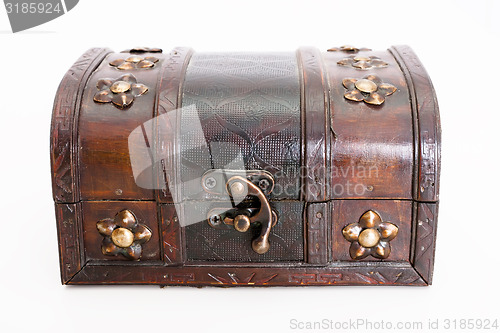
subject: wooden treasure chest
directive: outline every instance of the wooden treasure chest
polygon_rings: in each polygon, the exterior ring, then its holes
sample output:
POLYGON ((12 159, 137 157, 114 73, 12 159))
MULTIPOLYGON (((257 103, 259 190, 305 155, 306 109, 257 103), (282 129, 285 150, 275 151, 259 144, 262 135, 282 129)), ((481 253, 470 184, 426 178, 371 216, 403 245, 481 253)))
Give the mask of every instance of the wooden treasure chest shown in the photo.
POLYGON ((118 53, 96 47, 83 54, 63 78, 55 99, 51 132, 52 177, 59 242, 61 275, 63 284, 143 284, 209 286, 390 285, 426 285, 432 282, 438 202, 440 159, 440 126, 437 102, 430 79, 413 51, 408 46, 395 46, 383 51, 345 46, 322 51, 307 46, 290 53, 198 53, 189 48, 176 48, 168 52, 155 48, 135 48, 118 53))

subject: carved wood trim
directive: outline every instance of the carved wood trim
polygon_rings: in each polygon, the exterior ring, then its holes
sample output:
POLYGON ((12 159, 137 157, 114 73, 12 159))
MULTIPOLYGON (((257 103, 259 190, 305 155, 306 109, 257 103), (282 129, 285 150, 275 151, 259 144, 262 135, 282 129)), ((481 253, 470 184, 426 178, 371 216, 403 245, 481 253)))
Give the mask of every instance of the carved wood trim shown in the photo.
POLYGON ((125 266, 113 265, 113 269, 105 265, 86 265, 68 284, 121 284, 126 283, 141 284, 176 285, 203 286, 220 286, 224 287, 237 286, 293 286, 316 285, 398 285, 421 286, 426 284, 409 263, 378 264, 377 266, 369 267, 350 266, 306 267, 287 267, 283 265, 256 267, 227 266, 223 267, 197 266, 125 266), (123 274, 127 274, 127 281, 123 280, 123 274))
POLYGON ((306 220, 307 232, 306 230, 307 256, 307 262, 311 264, 327 264, 329 260, 329 250, 332 246, 329 246, 329 239, 330 231, 328 225, 332 222, 330 212, 329 203, 314 203, 307 206, 306 220))
POLYGON ((413 264, 415 269, 428 284, 432 284, 433 270, 434 264, 435 246, 437 226, 437 217, 438 203, 416 203, 417 207, 415 233, 415 246, 413 260, 413 264))
POLYGON ((81 203, 75 204, 55 204, 58 237, 60 264, 61 281, 64 284, 68 283, 75 274, 82 268, 83 258, 82 259, 83 252, 81 238, 81 203))
POLYGON ((179 222, 174 204, 162 204, 160 210, 161 214, 160 219, 160 224, 162 228, 162 235, 163 259, 166 265, 174 265, 179 264, 185 261, 185 238, 183 234, 184 232, 179 223, 179 222))
POLYGON ((101 62, 107 54, 111 52, 110 50, 101 48, 94 48, 89 50, 80 57, 66 73, 61 82, 57 92, 52 115, 51 134, 51 167, 52 173, 53 195, 55 202, 59 203, 66 202, 75 202, 79 200, 77 169, 77 149, 74 144, 77 142, 77 132, 78 118, 83 90, 91 74, 101 62))
POLYGON ((393 46, 389 50, 394 56, 405 76, 409 89, 414 121, 415 145, 415 153, 417 154, 415 158, 415 176, 413 194, 414 199, 418 201, 439 201, 440 150, 441 140, 441 133, 439 111, 437 102, 432 83, 428 75, 420 61, 411 48, 407 46, 393 46))

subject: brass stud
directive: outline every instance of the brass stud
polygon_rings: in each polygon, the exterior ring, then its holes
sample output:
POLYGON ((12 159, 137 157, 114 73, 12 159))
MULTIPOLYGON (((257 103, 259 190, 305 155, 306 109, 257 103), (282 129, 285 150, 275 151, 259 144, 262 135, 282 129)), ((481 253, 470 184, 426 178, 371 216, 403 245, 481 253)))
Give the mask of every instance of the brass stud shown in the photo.
POLYGON ((387 67, 388 65, 389 64, 377 58, 373 58, 372 57, 371 62, 372 67, 378 68, 387 67))
POLYGON ((245 187, 241 182, 237 181, 233 183, 232 183, 230 187, 231 194, 238 197, 243 196, 245 193, 245 187))
POLYGON ((96 87, 100 90, 101 90, 109 88, 113 83, 114 82, 110 79, 101 79, 97 81, 96 87))
POLYGON ((351 90, 353 91, 349 91, 344 94, 344 97, 349 100, 356 101, 361 101, 365 98, 364 97, 360 91, 356 90, 351 90))
POLYGON ((116 67, 121 70, 130 70, 135 68, 133 64, 129 62, 125 62, 116 67))
POLYGON ((378 91, 386 96, 392 95, 397 89, 396 87, 390 84, 386 83, 383 83, 379 85, 378 91))
POLYGON ((140 47, 136 47, 131 49, 123 51, 121 52, 123 53, 162 53, 162 49, 158 48, 140 47))
POLYGON ((119 66, 125 62, 125 60, 123 59, 117 59, 115 60, 110 62, 109 65, 116 67, 119 66))
POLYGON ((383 96, 378 93, 374 92, 364 99, 364 100, 366 103, 374 105, 380 105, 384 103, 385 99, 383 96))
POLYGON ((366 79, 362 79, 357 81, 356 81, 355 85, 357 89, 361 91, 362 92, 369 93, 373 92, 377 90, 377 84, 376 84, 372 81, 366 79))
POLYGON ((357 80, 358 79, 351 78, 347 78, 342 80, 342 83, 345 88, 351 90, 355 88, 355 84, 357 80))
POLYGON ((143 60, 137 63, 137 68, 150 68, 154 66, 154 63, 150 61, 146 60, 143 60))
POLYGON ((137 63, 143 60, 143 57, 137 56, 131 56, 126 59, 127 62, 137 63))
POLYGON ((389 244, 385 242, 380 242, 375 248, 375 250, 374 257, 382 259, 385 259, 389 257, 391 250, 391 248, 389 244))
POLYGON ((359 223, 353 223, 343 228, 342 232, 345 239, 349 241, 357 241, 361 232, 362 228, 357 224, 359 223))
POLYGON ((251 222, 249 217, 245 215, 239 215, 234 218, 234 227, 237 231, 242 232, 247 232, 250 227, 251 222))
POLYGON ((145 58, 137 55, 132 55, 125 59, 117 59, 109 63, 109 65, 121 70, 129 70, 138 69, 151 68, 155 66, 155 63, 159 61, 159 59, 155 57, 151 56, 145 58))
POLYGON ((148 92, 148 87, 142 84, 133 84, 131 88, 131 91, 135 98, 136 97, 143 95, 148 92))
MULTIPOLYGON (((372 74, 369 74, 358 80, 353 78, 347 78, 342 80, 342 84, 347 90, 344 94, 345 99, 358 102, 363 101, 368 104, 379 106, 385 102, 385 97, 391 95, 398 90, 397 88, 391 84, 382 82, 380 78, 372 74)), ((359 64, 364 63, 361 60, 359 64)))
POLYGON ((347 51, 354 51, 358 49, 351 45, 344 45, 340 47, 342 50, 347 51))
POLYGON ((155 63, 159 61, 159 59, 155 57, 149 56, 150 57, 146 57, 143 59, 154 63, 155 63))
POLYGON ((367 69, 371 67, 372 67, 368 62, 364 61, 358 61, 354 63, 353 64, 352 66, 359 69, 367 69))
POLYGON ((353 58, 356 61, 370 61, 371 59, 369 57, 357 56, 353 58))
POLYGON ((381 79, 377 76, 373 74, 369 74, 362 78, 365 79, 366 79, 373 82, 378 85, 383 83, 382 82, 381 79))
POLYGON ((379 231, 380 229, 381 236, 384 241, 389 241, 393 239, 397 236, 399 230, 397 226, 391 223, 384 222, 379 225, 379 231))
POLYGON ((128 73, 129 74, 125 74, 119 77, 117 81, 123 81, 132 83, 136 83, 137 81, 136 77, 132 74, 128 73))
POLYGON ((105 255, 115 255, 119 252, 119 248, 111 241, 112 242, 107 241, 109 242, 104 241, 101 247, 101 252, 105 255))
POLYGON ((375 212, 371 210, 370 210, 366 212, 361 216, 359 223, 363 228, 372 228, 376 227, 380 222, 381 224, 381 219, 379 215, 375 212))
POLYGON ((122 93, 127 91, 131 88, 131 84, 129 82, 123 81, 117 81, 111 85, 110 90, 114 93, 119 94, 117 93, 122 93))
POLYGON ((367 48, 359 48, 349 45, 344 45, 340 47, 333 47, 328 49, 327 51, 330 52, 342 51, 348 53, 356 53, 360 51, 371 51, 371 49, 367 48))
POLYGON ((122 109, 123 109, 129 106, 133 103, 134 98, 132 95, 123 93, 118 93, 120 94, 115 95, 112 100, 113 104, 122 109))
POLYGON ((398 232, 398 227, 389 222, 383 222, 379 214, 374 211, 370 210, 363 214, 357 223, 353 223, 348 225, 343 228, 342 233, 345 239, 351 243, 349 250, 350 255, 352 259, 357 260, 365 258, 370 255, 378 259, 386 259, 389 255, 391 251, 390 241, 395 238, 398 232))
POLYGON ((110 236, 112 233, 115 227, 115 225, 111 222, 106 220, 102 220, 98 222, 96 226, 99 233, 110 236))
POLYGON ((112 98, 111 92, 108 90, 103 90, 94 95, 94 101, 101 103, 106 103, 111 102, 112 98))
POLYGON ((121 227, 128 228, 133 228, 136 224, 137 222, 135 217, 133 213, 129 210, 126 209, 121 211, 116 214, 114 220, 117 225, 121 227))
POLYGON ((373 229, 369 228, 371 229, 366 229, 362 231, 359 235, 358 240, 359 242, 363 247, 370 248, 378 244, 380 240, 380 234, 377 230, 373 229))
POLYGON ((140 258, 142 251, 142 244, 148 242, 152 235, 152 231, 145 225, 137 223, 135 215, 131 211, 124 209, 116 214, 114 219, 106 219, 98 221, 96 226, 99 233, 103 236, 101 250, 104 255, 118 255, 120 254, 131 260, 137 260, 140 258))
POLYGON ((370 254, 371 250, 360 245, 359 242, 353 242, 349 248, 349 253, 352 259, 359 260, 365 258, 370 254))
POLYGON ((112 242, 117 246, 122 248, 126 248, 132 245, 132 244, 134 240, 134 234, 129 229, 123 228, 117 228, 112 232, 111 237, 112 242))
POLYGON ((362 56, 358 56, 350 55, 349 57, 339 60, 336 64, 343 66, 350 66, 354 68, 364 70, 372 68, 379 68, 386 67, 389 65, 383 61, 379 58, 375 56, 368 56, 370 57, 362 56))
POLYGON ((352 59, 348 58, 344 58, 346 59, 342 59, 337 62, 338 65, 347 66, 352 65, 352 59))

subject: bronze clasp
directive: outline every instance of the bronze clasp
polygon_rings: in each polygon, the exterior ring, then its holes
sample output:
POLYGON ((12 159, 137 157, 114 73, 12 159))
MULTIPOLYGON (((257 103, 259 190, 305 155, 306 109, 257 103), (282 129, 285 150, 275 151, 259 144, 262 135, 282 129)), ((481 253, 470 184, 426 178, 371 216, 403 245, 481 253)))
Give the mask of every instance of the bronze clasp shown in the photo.
POLYGON ((202 178, 202 185, 206 192, 217 194, 222 194, 223 191, 229 195, 232 204, 232 208, 216 208, 211 210, 208 214, 208 221, 209 225, 215 228, 223 228, 226 226, 233 226, 238 232, 245 232, 249 230, 251 225, 259 223, 261 227, 260 235, 252 241, 252 249, 259 254, 264 254, 270 249, 269 238, 271 229, 276 223, 278 218, 276 213, 271 207, 267 197, 272 191, 274 187, 274 180, 271 174, 267 171, 255 170, 209 170, 202 178), (258 204, 252 204, 248 207, 239 204, 244 203, 244 199, 249 197, 254 197, 258 200, 258 204), (222 189, 220 184, 225 184, 222 189))

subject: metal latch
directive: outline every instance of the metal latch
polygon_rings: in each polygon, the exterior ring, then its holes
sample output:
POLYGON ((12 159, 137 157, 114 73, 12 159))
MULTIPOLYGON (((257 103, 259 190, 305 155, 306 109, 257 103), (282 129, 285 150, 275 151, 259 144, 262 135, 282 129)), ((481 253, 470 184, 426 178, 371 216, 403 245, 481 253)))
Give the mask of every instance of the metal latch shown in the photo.
POLYGON ((217 169, 207 171, 202 178, 202 185, 204 190, 209 193, 221 195, 227 193, 231 201, 231 207, 224 207, 211 209, 208 213, 207 219, 210 226, 219 229, 224 229, 231 225, 236 230, 240 232, 245 232, 249 230, 252 225, 260 224, 261 228, 260 235, 252 241, 252 249, 259 254, 264 254, 270 249, 269 238, 271 229, 277 222, 278 217, 276 213, 271 207, 267 197, 272 191, 274 187, 274 179, 269 172, 261 170, 225 170, 217 169), (255 197, 258 202, 248 204, 244 199, 248 197, 255 197))

